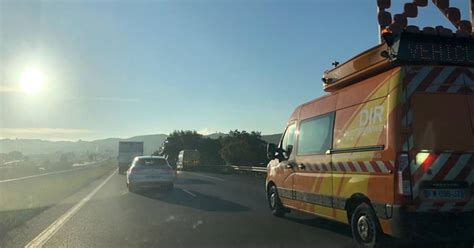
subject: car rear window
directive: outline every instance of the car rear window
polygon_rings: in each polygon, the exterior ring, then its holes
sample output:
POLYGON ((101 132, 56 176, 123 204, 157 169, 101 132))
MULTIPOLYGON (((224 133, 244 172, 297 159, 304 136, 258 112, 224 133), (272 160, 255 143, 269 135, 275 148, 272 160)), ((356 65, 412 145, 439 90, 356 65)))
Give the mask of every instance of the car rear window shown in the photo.
POLYGON ((167 167, 168 165, 167 161, 165 159, 151 158, 147 158, 145 159, 140 159, 136 162, 136 166, 142 166, 159 167, 167 167))

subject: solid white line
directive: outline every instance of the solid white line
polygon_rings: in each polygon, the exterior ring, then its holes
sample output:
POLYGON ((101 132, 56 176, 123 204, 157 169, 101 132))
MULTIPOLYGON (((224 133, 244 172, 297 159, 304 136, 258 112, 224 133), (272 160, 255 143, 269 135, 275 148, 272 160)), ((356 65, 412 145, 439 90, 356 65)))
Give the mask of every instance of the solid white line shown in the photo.
POLYGON ((197 195, 193 193, 186 189, 182 189, 182 191, 183 191, 190 195, 194 197, 197 197, 197 195))
POLYGON ((86 204, 101 188, 107 183, 118 170, 118 168, 113 171, 114 172, 105 179, 105 180, 84 198, 74 206, 68 210, 68 211, 55 221, 35 238, 26 245, 25 248, 36 247, 42 247, 61 227, 73 216, 80 210, 82 206, 86 204))
POLYGON ((183 173, 188 174, 199 176, 208 178, 221 181, 225 181, 224 179, 216 177, 205 175, 199 173, 187 172, 187 171, 183 173))
POLYGON ((10 179, 0 180, 0 183, 4 183, 9 182, 23 180, 38 177, 50 175, 55 174, 60 174, 72 171, 86 169, 92 167, 82 167, 80 168, 76 168, 68 170, 57 171, 53 172, 39 174, 28 176, 16 178, 10 179))

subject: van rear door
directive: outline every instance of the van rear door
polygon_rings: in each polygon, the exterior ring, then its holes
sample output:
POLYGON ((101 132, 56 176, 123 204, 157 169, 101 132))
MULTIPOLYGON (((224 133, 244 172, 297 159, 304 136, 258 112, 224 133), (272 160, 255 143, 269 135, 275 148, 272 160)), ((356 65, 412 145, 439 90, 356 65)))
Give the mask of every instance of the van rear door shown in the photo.
POLYGON ((470 68, 468 72, 465 76, 464 74, 464 80, 466 87, 467 96, 468 100, 468 104, 470 111, 471 119, 471 123, 474 133, 474 68, 470 68))
POLYGON ((430 211, 440 211, 444 212, 457 211, 470 211, 474 209, 473 195, 474 175, 474 137, 473 114, 471 107, 473 103, 473 96, 468 92, 469 86, 466 82, 470 70, 460 67, 423 67, 419 73, 425 72, 426 77, 420 77, 420 82, 416 88, 408 86, 408 91, 413 90, 409 97, 412 140, 410 147, 410 153, 413 159, 411 166, 412 192, 416 211, 423 212, 430 211), (437 77, 443 77, 442 81, 437 77))

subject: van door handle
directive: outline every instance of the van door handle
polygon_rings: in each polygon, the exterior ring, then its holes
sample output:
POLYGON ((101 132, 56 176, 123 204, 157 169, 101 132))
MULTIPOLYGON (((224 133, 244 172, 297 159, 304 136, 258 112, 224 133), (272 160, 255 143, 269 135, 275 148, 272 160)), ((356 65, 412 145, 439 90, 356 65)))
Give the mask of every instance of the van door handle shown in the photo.
POLYGON ((303 170, 307 168, 306 167, 304 164, 300 164, 299 163, 298 168, 303 170))
POLYGON ((285 168, 289 169, 293 169, 295 167, 296 163, 292 162, 288 162, 285 166, 285 168))

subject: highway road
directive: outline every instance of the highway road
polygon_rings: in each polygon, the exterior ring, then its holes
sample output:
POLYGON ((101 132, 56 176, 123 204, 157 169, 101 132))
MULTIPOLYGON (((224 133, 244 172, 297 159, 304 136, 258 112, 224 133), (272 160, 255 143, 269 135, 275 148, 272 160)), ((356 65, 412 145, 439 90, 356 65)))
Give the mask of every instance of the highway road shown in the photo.
POLYGON ((170 192, 161 192, 157 190, 151 190, 138 193, 128 193, 125 183, 125 177, 114 171, 100 178, 54 206, 48 208, 30 220, 12 230, 1 239, 0 247, 33 247, 37 246, 50 247, 310 247, 351 247, 350 229, 344 225, 294 212, 283 218, 272 217, 267 205, 264 188, 264 178, 245 175, 230 175, 184 172, 180 173, 174 190, 170 192))

